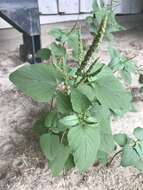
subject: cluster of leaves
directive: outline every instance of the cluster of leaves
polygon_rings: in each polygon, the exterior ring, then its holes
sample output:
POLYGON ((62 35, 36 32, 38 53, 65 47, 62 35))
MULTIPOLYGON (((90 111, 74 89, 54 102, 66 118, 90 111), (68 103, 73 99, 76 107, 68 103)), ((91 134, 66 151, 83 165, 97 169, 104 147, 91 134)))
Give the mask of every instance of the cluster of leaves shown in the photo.
POLYGON ((91 34, 95 35, 97 34, 97 30, 101 21, 106 13, 106 16, 107 14, 109 18, 107 24, 107 28, 104 36, 106 37, 109 42, 109 49, 108 47, 109 54, 111 58, 110 62, 108 64, 109 66, 114 72, 119 73, 123 80, 129 84, 131 84, 132 80, 132 73, 134 73, 136 69, 136 68, 132 60, 132 58, 126 58, 126 57, 121 55, 121 54, 118 50, 114 48, 112 42, 114 38, 113 37, 113 33, 121 31, 124 29, 116 20, 115 11, 114 9, 119 5, 119 1, 117 0, 111 0, 111 4, 109 5, 103 0, 98 0, 100 1, 94 0, 93 1, 93 15, 88 17, 87 18, 86 20, 90 27, 91 34))
MULTIPOLYGON (((84 172, 97 161, 103 164, 108 163, 108 156, 115 148, 117 139, 123 138, 122 135, 114 137, 111 130, 111 116, 114 114, 118 115, 123 114, 130 110, 132 106, 132 99, 130 93, 125 90, 118 78, 114 75, 114 71, 128 72, 128 76, 127 79, 130 79, 129 73, 133 70, 129 63, 114 50, 111 51, 111 62, 107 65, 100 62, 97 51, 106 33, 113 30, 109 24, 110 19, 109 10, 104 12, 97 26, 96 34, 91 45, 88 50, 85 51, 81 37, 81 31, 74 26, 70 32, 55 29, 50 33, 55 39, 48 49, 43 49, 39 51, 37 56, 44 60, 50 60, 51 64, 40 63, 42 64, 27 65, 20 68, 10 75, 10 80, 22 91, 27 95, 31 97, 36 101, 50 103, 49 111, 35 123, 33 130, 39 135, 41 148, 48 161, 49 167, 54 175, 58 175, 63 169, 66 171, 76 166, 82 174, 84 172), (75 61, 76 67, 70 66, 68 60, 71 59, 75 61), (72 51, 72 55, 69 55, 69 47, 72 51)), ((124 166, 130 165, 126 163, 129 151, 125 150, 130 147, 131 140, 126 140, 126 135, 124 140, 128 142, 124 149, 123 160, 122 162, 124 166)))
POLYGON ((115 14, 114 13, 114 9, 118 4, 118 0, 111 0, 111 4, 110 5, 106 4, 104 0, 98 0, 100 1, 94 0, 93 1, 93 15, 86 18, 87 23, 89 24, 91 33, 94 35, 97 33, 97 29, 101 21, 105 14, 108 14, 110 19, 108 20, 106 34, 105 32, 105 37, 110 40, 111 40, 113 36, 111 35, 115 32, 118 32, 124 29, 116 20, 115 14))
POLYGON ((131 59, 133 58, 130 58, 130 59, 123 56, 118 52, 119 51, 110 46, 109 48, 109 52, 111 59, 109 63, 109 67, 115 72, 120 74, 120 75, 124 80, 126 82, 129 84, 131 84, 132 80, 132 73, 135 73, 136 69, 135 65, 134 64, 131 59))
POLYGON ((125 167, 132 166, 133 166, 138 169, 142 171, 143 171, 143 129, 139 127, 133 131, 134 138, 130 138, 125 134, 118 134, 114 135, 114 138, 116 142, 122 149, 122 154, 121 165, 125 167))

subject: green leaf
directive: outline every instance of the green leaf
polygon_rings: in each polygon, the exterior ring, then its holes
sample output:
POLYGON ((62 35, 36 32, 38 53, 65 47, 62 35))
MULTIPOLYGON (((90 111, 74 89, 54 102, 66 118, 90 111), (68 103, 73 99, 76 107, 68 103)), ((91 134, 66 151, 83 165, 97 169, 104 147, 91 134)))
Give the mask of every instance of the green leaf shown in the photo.
POLYGON ((90 117, 88 117, 84 119, 85 123, 93 125, 91 124, 97 124, 98 123, 96 118, 94 117, 88 116, 90 117))
POLYGON ((66 163, 68 158, 70 154, 70 150, 69 147, 65 146, 64 145, 60 143, 59 138, 58 136, 51 134, 45 134, 40 137, 40 145, 45 156, 48 160, 49 164, 49 168, 52 170, 52 174, 55 176, 59 175, 60 172, 64 169, 65 163, 66 163))
MULTIPOLYGON (((67 166, 67 162, 70 154, 70 150, 68 146, 61 145, 58 149, 56 155, 56 157, 54 158, 55 159, 49 162, 49 167, 52 171, 53 176, 58 176, 63 169, 67 166)), ((56 146, 55 150, 57 148, 56 146)))
POLYGON ((139 140, 143 140, 143 128, 138 127, 136 128, 135 128, 133 133, 135 137, 139 140))
POLYGON ((121 165, 125 167, 132 166, 133 166, 138 169, 142 171, 143 171, 143 161, 141 157, 140 157, 138 153, 135 149, 135 148, 129 145, 126 145, 123 150, 122 159, 121 161, 121 165))
POLYGON ((96 118, 99 124, 100 129, 101 141, 100 150, 101 150, 107 153, 111 153, 114 150, 115 146, 111 130, 110 121, 110 119, 109 114, 110 114, 108 109, 96 103, 90 110, 91 115, 96 118))
POLYGON ((63 114, 72 112, 72 105, 70 99, 70 97, 69 96, 62 93, 58 93, 57 96, 57 106, 58 112, 62 113, 63 114))
POLYGON ((131 73, 135 72, 135 67, 134 63, 127 58, 121 55, 120 52, 117 51, 117 50, 110 46, 109 48, 109 52, 110 54, 111 60, 109 64, 109 67, 114 71, 119 71, 120 75, 122 76, 124 80, 130 84, 132 80, 132 76, 131 73))
POLYGON ((49 49, 45 48, 41 49, 37 52, 37 57, 41 59, 42 61, 47 60, 49 59, 51 55, 51 51, 49 49))
POLYGON ((89 126, 85 127, 78 126, 71 129, 70 130, 68 136, 68 140, 70 147, 73 152, 74 160, 76 167, 81 171, 79 172, 84 172, 91 166, 92 166, 97 159, 97 155, 100 145, 100 135, 98 127, 94 126, 94 127, 89 126))
POLYGON ((115 144, 114 143, 112 134, 109 133, 105 131, 106 132, 101 131, 100 137, 101 135, 100 139, 101 137, 101 142, 100 149, 101 151, 105 151, 104 152, 109 154, 109 153, 113 152, 114 148, 115 148, 115 144))
POLYGON ((137 142, 135 146, 134 147, 134 148, 137 152, 139 156, 143 159, 143 141, 138 141, 140 142, 137 142))
POLYGON ((60 44, 52 43, 51 45, 51 49, 52 55, 56 56, 57 57, 64 57, 66 54, 66 49, 62 46, 60 44))
POLYGON ((80 113, 85 112, 91 104, 88 98, 77 89, 72 89, 71 94, 71 100, 72 106, 74 111, 80 113))
POLYGON ((97 158, 100 163, 105 166, 108 162, 108 154, 107 153, 102 151, 98 151, 98 155, 96 156, 99 158, 97 158))
POLYGON ((94 84, 95 92, 97 98, 102 105, 114 111, 115 113, 117 110, 121 110, 125 112, 129 110, 131 106, 131 98, 128 93, 124 90, 121 84, 114 76, 110 69, 106 68, 104 68, 97 76, 94 84))
POLYGON ((56 90, 57 84, 57 80, 61 80, 61 74, 57 71, 53 65, 43 64, 34 64, 32 65, 27 65, 20 68, 16 71, 11 74, 9 78, 17 87, 19 89, 25 93, 26 95, 30 96, 35 100, 41 102, 48 102, 54 94, 56 90))
POLYGON ((96 103, 91 107, 90 112, 91 116, 96 118, 99 123, 100 126, 102 127, 104 131, 109 131, 107 132, 111 133, 110 124, 110 114, 109 110, 105 107, 101 105, 100 105, 97 103, 96 103))
POLYGON ((133 166, 137 163, 135 162, 138 162, 139 158, 136 152, 133 148, 134 147, 132 147, 128 145, 126 145, 123 150, 122 158, 121 163, 121 165, 125 167, 130 166, 134 165, 133 166))
POLYGON ((120 134, 115 134, 114 137, 115 142, 120 146, 122 147, 126 145, 128 141, 128 138, 126 134, 124 134, 118 133, 120 134))
POLYGON ((53 36, 56 40, 61 40, 62 37, 64 33, 61 29, 57 28, 53 28, 49 33, 49 35, 53 36))
POLYGON ((46 158, 51 161, 54 160, 57 154, 58 148, 60 147, 60 143, 59 138, 57 135, 49 134, 48 133, 43 135, 40 137, 40 145, 43 152, 46 158))
POLYGON ((84 84, 80 84, 78 88, 82 94, 83 94, 91 101, 93 101, 95 97, 94 88, 91 87, 91 86, 84 84))
POLYGON ((56 128, 57 126, 57 118, 58 120, 57 116, 57 112, 55 111, 51 111, 53 112, 49 112, 45 120, 45 126, 49 128, 53 128, 51 127, 56 128))
POLYGON ((74 114, 75 115, 70 115, 65 117, 61 119, 60 120, 59 122, 64 125, 67 126, 71 127, 77 125, 79 122, 78 116, 74 114))

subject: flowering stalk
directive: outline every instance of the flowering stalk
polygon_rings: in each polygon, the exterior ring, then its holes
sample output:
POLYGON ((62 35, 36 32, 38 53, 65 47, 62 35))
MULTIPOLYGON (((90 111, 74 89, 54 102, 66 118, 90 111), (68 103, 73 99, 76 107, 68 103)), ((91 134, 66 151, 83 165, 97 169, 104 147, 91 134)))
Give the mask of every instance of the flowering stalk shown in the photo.
POLYGON ((97 34, 94 39, 85 56, 83 61, 82 61, 81 65, 77 71, 77 75, 79 75, 85 73, 86 73, 92 64, 96 63, 96 58, 97 60, 96 54, 96 50, 100 45, 103 40, 104 35, 106 30, 108 19, 108 15, 106 15, 102 20, 98 31, 97 34))

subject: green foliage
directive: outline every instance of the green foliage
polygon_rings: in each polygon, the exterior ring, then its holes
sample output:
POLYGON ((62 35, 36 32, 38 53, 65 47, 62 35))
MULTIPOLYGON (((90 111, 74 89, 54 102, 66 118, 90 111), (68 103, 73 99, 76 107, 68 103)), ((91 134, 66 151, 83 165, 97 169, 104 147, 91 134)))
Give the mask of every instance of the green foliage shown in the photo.
POLYGON ((120 134, 115 134, 114 137, 115 142, 120 146, 122 147, 126 145, 128 140, 127 135, 125 134, 118 133, 120 134))
POLYGON ((111 8, 111 6, 107 6, 104 2, 103 0, 98 0, 100 1, 94 0, 93 1, 93 15, 88 17, 87 18, 86 20, 90 27, 91 32, 94 36, 97 32, 97 29, 100 24, 102 19, 103 19, 104 15, 108 15, 108 17, 109 19, 108 20, 106 33, 105 36, 106 37, 110 40, 113 38, 112 33, 117 32, 123 30, 123 27, 119 25, 117 21, 116 20, 114 12, 115 1, 112 6, 111 8))
POLYGON ((122 152, 121 165, 125 167, 132 166, 142 171, 143 171, 143 128, 137 127, 139 128, 135 128, 133 132, 134 137, 133 138, 129 138, 126 134, 115 134, 114 137, 115 142, 122 148, 122 152))
POLYGON ((70 155, 70 150, 68 146, 64 146, 61 142, 60 144, 59 138, 58 136, 51 134, 45 134, 40 137, 40 144, 43 152, 45 156, 48 160, 49 162, 49 166, 52 171, 53 175, 56 176, 64 169, 65 165, 67 160, 70 155))
POLYGON ((51 46, 51 51, 53 56, 58 57, 64 57, 66 55, 66 51, 64 47, 61 45, 56 43, 52 43, 51 46))
POLYGON ((98 55, 98 50, 105 36, 109 39, 113 32, 120 30, 122 28, 116 23, 115 16, 111 8, 105 7, 102 1, 100 5, 95 1, 93 5, 93 17, 89 17, 88 20, 92 28, 94 35, 93 41, 87 50, 85 50, 81 36, 81 30, 77 28, 77 22, 70 31, 63 31, 60 29, 53 29, 50 33, 54 39, 49 48, 40 50, 37 55, 43 61, 50 59, 48 64, 44 63, 33 65, 22 66, 10 75, 10 79, 16 86, 20 90, 25 94, 31 97, 38 102, 45 102, 49 104, 49 110, 34 124, 33 131, 39 136, 41 149, 45 157, 48 161, 48 165, 51 170, 53 175, 56 176, 60 174, 62 170, 67 171, 76 166, 82 174, 84 172, 97 161, 104 165, 108 163, 108 156, 114 151, 116 146, 121 147, 123 151, 121 164, 124 166, 133 166, 143 170, 143 165, 142 161, 143 155, 143 129, 137 128, 134 132, 135 139, 131 139, 124 134, 120 134, 112 135, 111 124, 111 119, 115 114, 120 116, 131 110, 132 105, 130 92, 126 90, 114 72, 119 72, 123 78, 130 82, 131 80, 131 74, 134 70, 133 64, 128 60, 119 54, 117 50, 111 47, 109 52, 111 59, 108 65, 103 64, 98 55), (72 59, 76 66, 71 66, 68 61, 72 59))
POLYGON ((70 115, 65 117, 61 119, 60 118, 60 123, 66 126, 70 127, 77 126, 75 125, 79 124, 79 120, 77 116, 78 115, 73 114, 75 115, 70 115))
POLYGON ((57 71, 53 65, 39 64, 40 65, 37 64, 33 65, 27 65, 22 67, 10 75, 10 80, 16 85, 18 89, 22 90, 26 95, 30 96, 35 100, 41 102, 48 102, 54 94, 55 93, 58 82, 59 80, 59 83, 62 78, 61 74, 57 71))
POLYGON ((47 60, 50 58, 51 54, 51 53, 50 49, 46 48, 42 49, 37 52, 37 58, 40 58, 42 61, 47 60))
POLYGON ((85 172, 97 159, 97 153, 99 149, 100 145, 100 135, 99 131, 98 126, 86 126, 82 127, 82 126, 71 128, 68 134, 68 137, 69 145, 73 153, 74 157, 74 161, 76 166, 80 171, 81 172, 85 172))
POLYGON ((84 113, 87 109, 88 107, 89 109, 90 104, 91 104, 89 99, 83 94, 79 91, 81 90, 76 89, 72 89, 71 94, 71 99, 73 110, 78 113, 84 113))
POLYGON ((109 63, 109 67, 115 72, 118 72, 126 82, 130 84, 132 81, 132 76, 131 74, 135 72, 136 69, 134 63, 130 60, 132 59, 129 59, 121 55, 117 50, 112 47, 110 47, 109 50, 109 52, 111 59, 109 63))
POLYGON ((105 67, 102 70, 99 74, 97 74, 93 83, 95 90, 95 94, 100 103, 115 112, 118 111, 128 111, 130 106, 130 101, 131 101, 128 93, 124 91, 124 90, 121 84, 114 76, 111 70, 110 69, 105 67), (112 93, 112 97, 111 95, 112 93))

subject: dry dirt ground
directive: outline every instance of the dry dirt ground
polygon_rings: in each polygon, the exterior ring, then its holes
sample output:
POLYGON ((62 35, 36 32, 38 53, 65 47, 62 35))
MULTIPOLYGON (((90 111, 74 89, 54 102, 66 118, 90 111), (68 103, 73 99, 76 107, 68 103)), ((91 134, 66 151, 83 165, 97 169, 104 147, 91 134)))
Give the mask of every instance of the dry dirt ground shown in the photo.
MULTIPOLYGON (((18 57, 18 52, 7 52, 0 55, 0 190, 143 190, 143 174, 139 171, 133 168, 122 168, 120 165, 120 156, 114 161, 110 168, 103 167, 99 166, 90 168, 89 171, 82 176, 75 170, 70 171, 66 177, 62 175, 59 177, 53 178, 48 170, 48 166, 41 154, 38 144, 33 135, 31 129, 33 123, 37 117, 44 105, 33 102, 31 99, 26 97, 16 90, 14 86, 9 82, 8 77, 9 73, 17 67, 21 63, 18 57)), ((134 29, 117 34, 115 44, 119 50, 131 57, 137 56, 134 59, 138 65, 143 65, 143 29, 134 29)), ((125 132, 130 134, 135 127, 143 127, 143 102, 136 103, 137 112, 125 114, 125 117, 120 120, 114 121, 112 125, 114 132, 125 132)), ((106 59, 106 43, 102 48, 101 55, 106 59)), ((134 76, 134 80, 132 86, 138 85, 137 80, 138 76, 134 76)))

